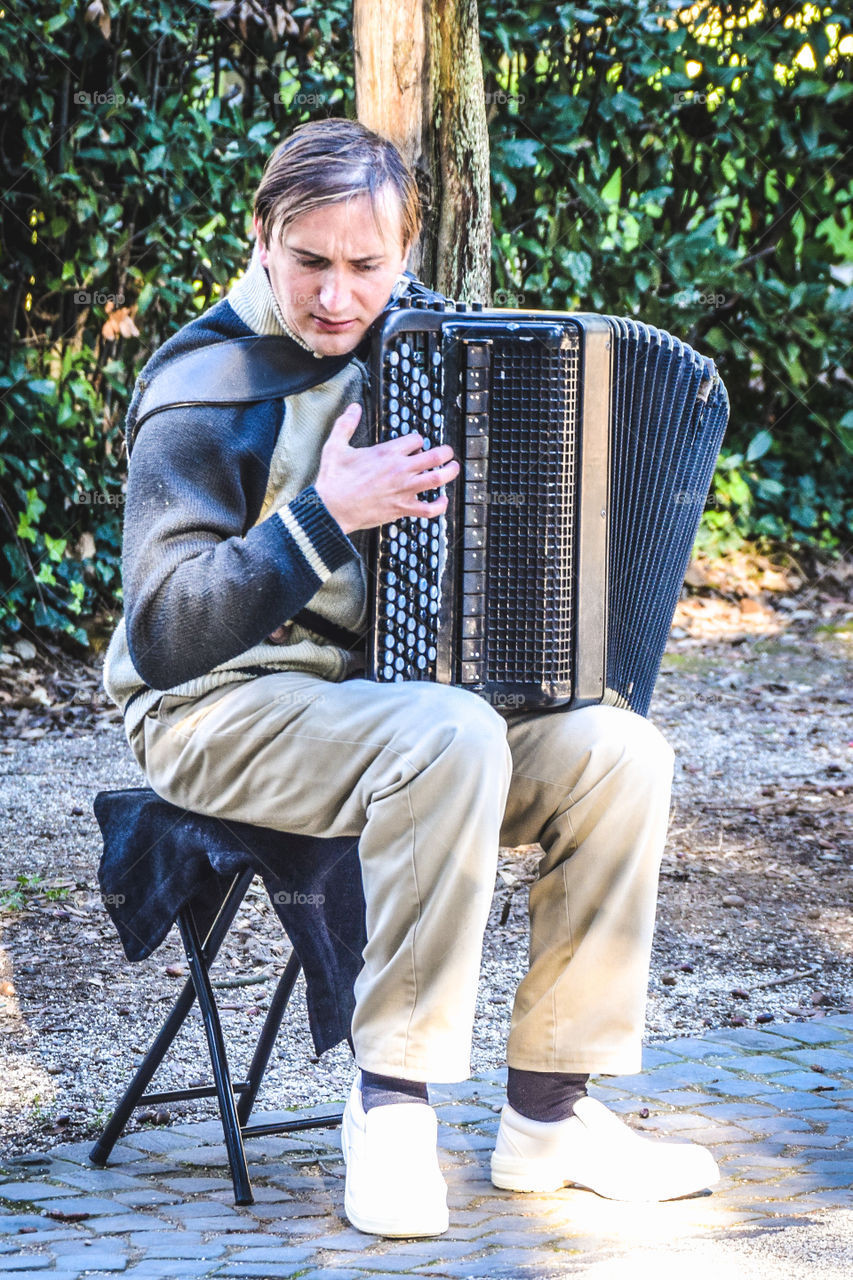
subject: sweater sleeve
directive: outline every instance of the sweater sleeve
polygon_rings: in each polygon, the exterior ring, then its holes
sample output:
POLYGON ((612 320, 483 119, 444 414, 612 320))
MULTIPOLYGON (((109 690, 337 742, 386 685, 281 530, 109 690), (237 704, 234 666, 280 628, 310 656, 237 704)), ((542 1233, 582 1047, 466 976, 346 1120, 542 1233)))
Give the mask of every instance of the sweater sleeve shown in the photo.
POLYGON ((124 521, 122 565, 126 630, 130 656, 139 675, 151 687, 165 690, 201 676, 259 643, 309 602, 327 576, 358 553, 311 485, 287 505, 248 529, 247 491, 254 490, 258 505, 267 474, 269 446, 245 429, 246 417, 223 409, 175 409, 156 415, 139 432, 130 460, 124 521))

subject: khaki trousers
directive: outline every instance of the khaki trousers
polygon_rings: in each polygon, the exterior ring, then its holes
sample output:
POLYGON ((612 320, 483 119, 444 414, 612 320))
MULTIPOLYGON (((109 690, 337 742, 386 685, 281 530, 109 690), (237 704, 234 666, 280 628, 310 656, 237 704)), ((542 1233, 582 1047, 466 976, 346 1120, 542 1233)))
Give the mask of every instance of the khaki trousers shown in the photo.
POLYGON ((197 699, 165 695, 135 731, 130 744, 152 788, 167 801, 198 812, 316 836, 358 836, 366 905, 367 938, 352 1030, 357 1064, 372 1072, 420 1081, 449 1082, 467 1079, 483 936, 493 894, 499 847, 541 842, 544 852, 530 894, 529 968, 514 997, 507 1063, 528 1070, 622 1074, 639 1070, 659 866, 667 827, 673 759, 671 749, 651 723, 631 712, 607 706, 502 717, 478 696, 451 686, 416 682, 382 684, 356 678, 337 683, 286 671, 229 684, 197 699))

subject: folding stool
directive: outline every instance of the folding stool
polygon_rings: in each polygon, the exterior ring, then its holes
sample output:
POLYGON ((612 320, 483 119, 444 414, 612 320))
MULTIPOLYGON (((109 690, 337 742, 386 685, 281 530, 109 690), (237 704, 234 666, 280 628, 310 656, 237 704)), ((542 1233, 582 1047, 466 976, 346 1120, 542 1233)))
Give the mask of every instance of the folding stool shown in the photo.
POLYGON ((254 1203, 243 1143, 244 1138, 340 1124, 341 1112, 250 1126, 249 1119, 285 1012, 302 965, 296 946, 302 943, 316 980, 326 985, 308 1006, 317 1053, 347 1036, 353 1000, 351 989, 363 944, 363 903, 355 842, 297 836, 186 812, 162 800, 149 787, 99 793, 93 806, 105 841, 99 874, 105 904, 117 926, 129 959, 146 958, 176 920, 190 972, 173 1008, 88 1157, 102 1167, 135 1108, 216 1095, 237 1205, 254 1203), (332 907, 319 920, 332 916, 332 928, 310 930, 295 913, 286 925, 293 947, 273 995, 257 1041, 245 1081, 233 1082, 209 970, 260 865, 271 878, 270 883, 319 883, 356 898, 341 924, 332 907), (212 1066, 213 1084, 155 1092, 145 1091, 197 999, 203 1021, 212 1066), (115 892, 120 883, 138 891, 150 873, 161 895, 153 910, 160 913, 149 934, 139 933, 139 909, 121 911, 128 895, 115 892), (336 1008, 328 1011, 330 993, 336 1008))

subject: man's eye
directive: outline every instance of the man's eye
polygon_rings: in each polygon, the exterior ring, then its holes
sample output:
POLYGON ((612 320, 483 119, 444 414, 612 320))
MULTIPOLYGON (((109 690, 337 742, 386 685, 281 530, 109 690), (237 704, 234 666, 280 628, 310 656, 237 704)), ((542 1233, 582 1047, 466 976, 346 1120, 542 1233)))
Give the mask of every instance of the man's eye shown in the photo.
POLYGON ((359 271, 370 272, 378 270, 378 264, 359 264, 359 271))

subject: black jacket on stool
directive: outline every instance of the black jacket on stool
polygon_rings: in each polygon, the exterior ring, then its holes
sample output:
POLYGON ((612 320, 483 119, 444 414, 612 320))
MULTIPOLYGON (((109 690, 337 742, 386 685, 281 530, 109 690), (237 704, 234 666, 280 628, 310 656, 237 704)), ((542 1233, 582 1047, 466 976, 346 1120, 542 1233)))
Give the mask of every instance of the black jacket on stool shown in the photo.
POLYGON ((150 788, 132 788, 98 793, 93 806, 105 844, 97 873, 104 904, 118 932, 127 960, 146 959, 164 939, 181 909, 190 902, 200 934, 204 937, 236 873, 250 868, 260 876, 304 970, 310 1030, 317 1055, 348 1037, 354 1005, 353 984, 362 964, 362 953, 366 940, 363 890, 356 838, 317 838, 188 812, 162 799, 150 788))

